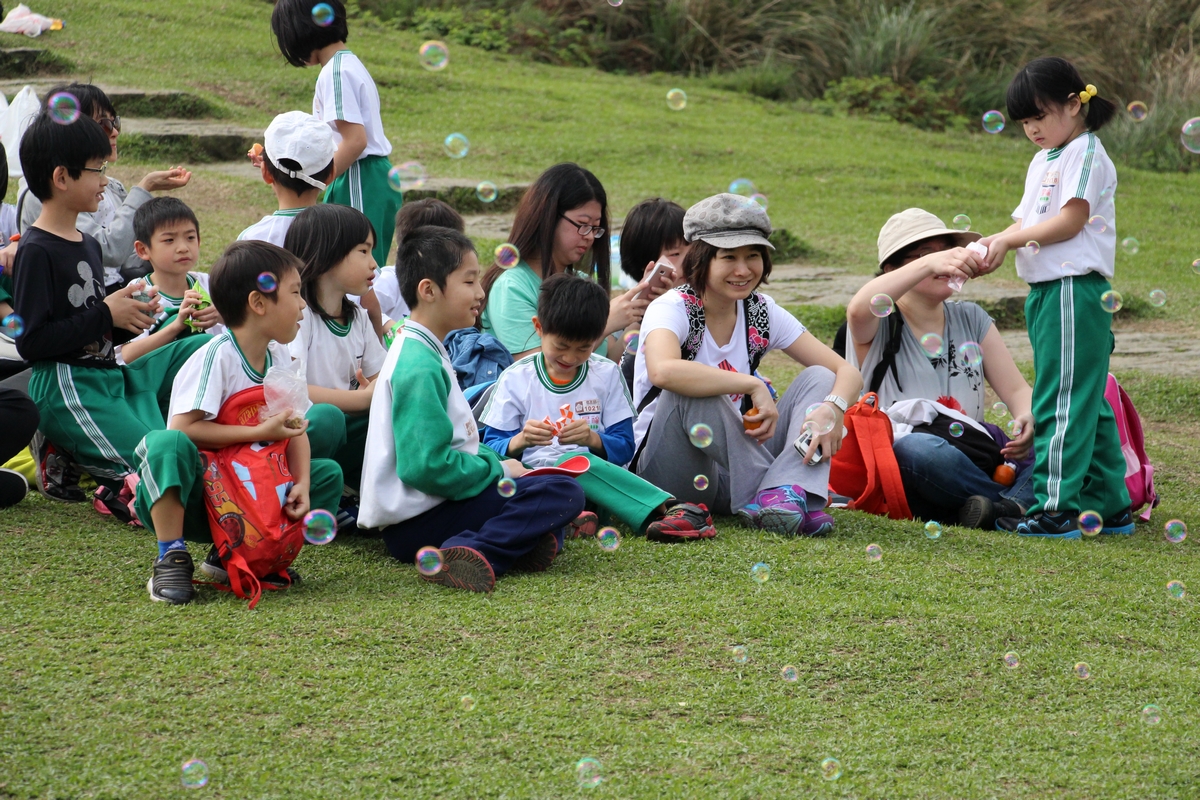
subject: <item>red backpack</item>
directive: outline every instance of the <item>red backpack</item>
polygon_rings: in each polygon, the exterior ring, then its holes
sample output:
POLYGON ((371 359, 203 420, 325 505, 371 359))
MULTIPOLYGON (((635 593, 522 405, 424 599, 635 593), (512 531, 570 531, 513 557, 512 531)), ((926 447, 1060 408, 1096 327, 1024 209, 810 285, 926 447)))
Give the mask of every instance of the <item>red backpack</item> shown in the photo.
POLYGON ((912 514, 908 506, 900 473, 893 449, 893 432, 891 418, 878 408, 878 396, 871 391, 849 408, 843 418, 847 433, 841 448, 832 459, 829 483, 834 492, 853 498, 850 508, 895 519, 912 519, 912 514))
MULTIPOLYGON (((265 585, 258 579, 276 574, 289 583, 287 569, 304 545, 303 522, 290 520, 282 510, 293 484, 286 457, 288 440, 276 442, 241 443, 213 451, 201 451, 206 505, 214 544, 229 577, 230 588, 238 597, 250 600, 249 607, 254 609, 265 585)), ((218 424, 255 426, 266 408, 263 387, 255 386, 236 393, 225 402, 215 420, 218 424)), ((265 584, 266 588, 282 588, 265 584)))
POLYGON ((1150 519, 1152 509, 1158 505, 1160 500, 1154 488, 1153 479, 1154 470, 1145 451, 1143 431, 1139 416, 1129 396, 1116 380, 1115 376, 1109 373, 1104 397, 1113 408, 1119 435, 1121 448, 1126 464, 1125 480, 1131 501, 1131 508, 1135 514, 1141 509, 1140 517, 1144 522, 1150 519))

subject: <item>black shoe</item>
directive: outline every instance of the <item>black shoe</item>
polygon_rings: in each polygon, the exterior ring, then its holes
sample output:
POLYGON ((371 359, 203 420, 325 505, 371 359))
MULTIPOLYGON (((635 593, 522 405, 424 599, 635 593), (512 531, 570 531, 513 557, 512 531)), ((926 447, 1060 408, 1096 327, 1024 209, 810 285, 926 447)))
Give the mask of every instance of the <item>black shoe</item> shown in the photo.
MULTIPOLYGON (((219 555, 217 548, 213 546, 199 568, 200 571, 215 582, 228 585, 229 581, 228 573, 219 555)), ((263 582, 273 586, 284 588, 301 581, 300 575, 293 569, 289 567, 287 573, 290 581, 283 578, 276 574, 269 575, 259 579, 263 582)))
POLYGON ((196 591, 192 581, 194 573, 194 564, 189 552, 185 549, 172 549, 155 561, 152 576, 147 585, 151 600, 166 602, 173 604, 185 604, 195 599, 196 591))
POLYGON ((1127 508, 1111 516, 1103 521, 1103 526, 1100 532, 1102 534, 1125 535, 1132 535, 1135 531, 1135 520, 1133 515, 1131 509, 1127 508))
POLYGON ((542 572, 549 569, 558 552, 558 543, 556 537, 552 534, 545 534, 535 545, 532 549, 515 561, 510 569, 511 572, 542 572))
POLYGON ((48 498, 64 502, 83 502, 87 500, 86 494, 79 486, 81 471, 70 455, 56 448, 40 431, 36 431, 30 444, 30 449, 36 463, 36 482, 39 492, 48 498))
POLYGON ((1015 517, 1003 517, 996 522, 996 529, 1027 537, 1062 539, 1081 539, 1081 534, 1078 523, 1078 514, 1069 512, 1048 512, 1042 511, 1029 516, 1015 517))
POLYGON ((984 530, 995 530, 996 522, 1001 518, 1018 518, 1023 516, 1025 510, 1015 501, 1005 498, 992 502, 987 496, 970 496, 960 510, 958 518, 958 523, 961 527, 984 530))
POLYGON ((0 508, 6 508, 17 504, 27 495, 29 488, 28 483, 24 476, 14 470, 0 469, 0 508))

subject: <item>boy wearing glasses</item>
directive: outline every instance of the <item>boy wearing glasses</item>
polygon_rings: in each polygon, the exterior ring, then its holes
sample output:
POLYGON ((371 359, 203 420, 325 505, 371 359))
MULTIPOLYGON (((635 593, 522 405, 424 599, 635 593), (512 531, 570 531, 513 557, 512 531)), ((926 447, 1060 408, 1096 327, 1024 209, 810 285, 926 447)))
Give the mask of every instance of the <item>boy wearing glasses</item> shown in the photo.
MULTIPOLYGON (((14 311, 23 321, 24 333, 16 337, 18 353, 34 366, 28 389, 42 416, 40 431, 55 451, 70 455, 103 486, 118 489, 134 468, 134 452, 147 431, 165 428, 161 407, 168 401, 175 372, 208 337, 190 337, 157 350, 127 367, 118 366, 113 345, 125 342, 152 325, 158 305, 153 286, 149 303, 135 300, 133 286, 105 293, 101 246, 95 238, 76 229, 80 216, 95 213, 105 193, 111 142, 99 124, 86 115, 64 124, 44 111, 35 119, 20 142, 20 159, 29 190, 41 203, 40 214, 21 240, 14 269, 14 311)), ((39 465, 37 481, 41 491, 56 500, 85 500, 79 486, 58 486, 45 467, 55 459, 45 458, 39 465), (62 492, 47 491, 52 484, 62 492)))

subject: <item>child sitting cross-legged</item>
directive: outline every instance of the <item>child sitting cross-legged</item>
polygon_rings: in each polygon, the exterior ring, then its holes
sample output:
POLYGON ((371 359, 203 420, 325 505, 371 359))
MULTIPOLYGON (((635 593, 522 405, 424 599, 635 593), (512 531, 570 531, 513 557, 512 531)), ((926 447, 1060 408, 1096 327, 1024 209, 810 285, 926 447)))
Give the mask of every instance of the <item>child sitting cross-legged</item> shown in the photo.
POLYGON ((442 341, 450 331, 474 325, 484 299, 477 256, 471 240, 458 231, 430 226, 413 231, 402 244, 396 273, 411 314, 389 350, 372 399, 358 525, 363 528, 382 528, 382 537, 393 557, 411 561, 422 547, 442 548, 442 567, 424 579, 448 587, 490 592, 497 576, 509 571, 544 571, 560 550, 565 528, 584 510, 584 492, 571 477, 556 475, 522 477, 527 470, 518 460, 502 460, 492 449, 481 445, 473 413, 457 382, 442 341))
POLYGON ((675 502, 672 496, 623 468, 634 454, 634 407, 617 363, 593 354, 608 321, 609 297, 599 284, 572 273, 563 273, 545 280, 540 290, 535 327, 540 338, 540 352, 521 359, 503 372, 481 418, 485 443, 503 456, 517 458, 531 468, 554 465, 581 454, 588 458, 591 468, 577 478, 588 500, 655 540, 671 542, 713 537, 717 534, 706 506, 675 502))
MULTIPOLYGON (((193 563, 184 540, 212 542, 205 502, 203 466, 199 450, 214 451, 239 443, 288 441, 287 463, 292 485, 279 495, 286 516, 298 521, 313 507, 336 513, 343 486, 341 469, 330 459, 311 459, 305 421, 296 427, 291 409, 251 425, 227 425, 214 422, 227 400, 241 392, 262 385, 266 371, 274 364, 288 364, 291 359, 285 345, 296 336, 304 303, 301 296, 298 258, 266 242, 248 241, 231 244, 212 269, 210 283, 213 302, 229 327, 225 333, 212 338, 184 364, 176 376, 171 398, 168 430, 149 432, 138 449, 139 482, 136 493, 137 517, 157 535, 159 553, 148 586, 151 599, 180 605, 194 600, 193 563)), ((215 547, 200 568, 207 575, 220 581, 227 577, 215 547)), ((280 580, 276 575, 261 580, 280 580)))

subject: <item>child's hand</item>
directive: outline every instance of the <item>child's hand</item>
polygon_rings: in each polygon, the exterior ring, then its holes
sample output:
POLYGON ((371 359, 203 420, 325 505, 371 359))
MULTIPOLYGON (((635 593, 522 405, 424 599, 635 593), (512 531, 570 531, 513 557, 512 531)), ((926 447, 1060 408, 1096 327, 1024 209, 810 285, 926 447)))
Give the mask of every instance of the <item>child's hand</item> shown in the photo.
POLYGON ((157 311, 157 299, 153 297, 150 302, 144 303, 136 300, 131 296, 142 287, 135 282, 105 297, 104 302, 109 308, 114 328, 120 328, 135 333, 141 333, 154 324, 154 316, 157 311))
POLYGON ((979 244, 988 248, 988 254, 980 274, 989 274, 999 268, 1003 263, 1010 247, 1004 236, 999 233, 979 240, 979 244))
POLYGON ((505 468, 507 477, 517 478, 526 474, 529 470, 519 460, 513 459, 507 459, 502 462, 505 468))
POLYGON ((965 280, 976 276, 983 269, 984 263, 977 254, 960 246, 949 250, 936 252, 925 257, 934 277, 958 278, 965 280))
POLYGON ((211 304, 203 309, 193 310, 191 318, 196 327, 202 330, 207 330, 218 324, 223 324, 223 320, 215 306, 211 304))
POLYGON ((295 416, 292 409, 288 408, 276 415, 261 421, 254 438, 258 441, 278 442, 297 437, 305 433, 308 426, 309 420, 295 416))
POLYGON ((592 432, 589 421, 585 419, 571 421, 561 429, 557 435, 560 444, 567 445, 580 445, 586 447, 592 447, 592 432))
POLYGON ((308 486, 296 481, 288 494, 284 509, 285 513, 290 520, 297 521, 303 518, 310 511, 310 500, 308 486))
POLYGON ((19 242, 12 242, 0 250, 0 271, 5 270, 10 270, 15 260, 15 257, 19 242))
POLYGON ((1033 444, 1034 433, 1035 429, 1034 420, 1031 414, 1027 413, 1014 417, 1017 427, 1017 433, 1001 451, 1002 456, 1008 461, 1019 461, 1024 459, 1028 454, 1033 444))
POLYGON ((259 169, 263 166, 264 160, 263 154, 264 150, 263 144, 255 143, 247 153, 247 156, 253 166, 259 169))
POLYGON ((364 376, 360 367, 356 371, 356 380, 358 385, 355 390, 356 396, 364 401, 363 410, 369 409, 377 381, 372 381, 364 376))
POLYGON ((524 427, 520 434, 523 438, 523 443, 524 447, 535 446, 546 446, 551 443, 555 435, 553 429, 548 425, 541 421, 531 419, 526 422, 524 427))
POLYGON ((150 172, 142 179, 139 186, 147 191, 166 191, 178 189, 187 185, 193 173, 177 165, 169 170, 150 172))

